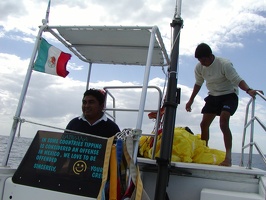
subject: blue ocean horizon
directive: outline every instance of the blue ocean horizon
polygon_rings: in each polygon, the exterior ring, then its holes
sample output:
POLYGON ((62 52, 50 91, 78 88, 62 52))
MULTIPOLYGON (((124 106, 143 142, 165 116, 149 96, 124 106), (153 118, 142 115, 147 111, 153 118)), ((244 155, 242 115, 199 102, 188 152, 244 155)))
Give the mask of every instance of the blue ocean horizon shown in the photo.
MULTIPOLYGON (((14 144, 11 151, 9 158, 8 165, 12 168, 17 168, 25 154, 33 139, 34 138, 16 137, 14 139, 14 144)), ((252 167, 257 168, 264 170, 266 170, 266 164, 265 164, 263 159, 259 154, 255 154, 255 150, 252 159, 252 167)), ((8 139, 10 137, 6 136, 0 135, 0 160, 2 163, 4 156, 7 145, 8 139)), ((239 165, 240 163, 241 157, 241 153, 232 153, 232 164, 235 165, 239 165)), ((244 158, 243 162, 245 167, 247 166, 249 157, 248 154, 244 154, 244 158)))

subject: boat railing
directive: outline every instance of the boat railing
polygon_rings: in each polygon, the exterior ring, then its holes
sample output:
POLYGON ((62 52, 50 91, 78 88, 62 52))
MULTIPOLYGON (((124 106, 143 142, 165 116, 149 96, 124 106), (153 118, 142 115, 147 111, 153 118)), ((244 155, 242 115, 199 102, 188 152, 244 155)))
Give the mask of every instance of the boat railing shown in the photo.
MULTIPOLYGON (((144 87, 140 86, 109 86, 102 88, 106 91, 107 97, 108 95, 111 99, 112 103, 111 107, 107 107, 105 104, 105 111, 112 111, 112 114, 108 113, 106 113, 107 115, 115 121, 116 121, 116 112, 120 111, 135 112, 139 112, 139 109, 137 108, 130 109, 128 108, 117 108, 116 105, 116 100, 115 96, 111 93, 111 90, 116 90, 120 89, 127 90, 138 89, 140 90, 144 87)), ((163 96, 162 92, 160 88, 156 86, 148 86, 147 90, 151 90, 152 89, 157 91, 158 93, 157 107, 154 109, 144 109, 143 112, 157 112, 155 128, 155 133, 157 133, 159 128, 160 116, 159 109, 160 111, 161 106, 162 96, 163 96)), ((141 134, 144 135, 148 135, 146 134, 141 134)), ((150 135, 154 135, 152 134, 147 134, 150 135)))
POLYGON ((244 150, 247 148, 249 148, 248 159, 247 168, 250 169, 252 168, 253 148, 255 145, 255 147, 262 158, 265 164, 266 164, 266 159, 264 154, 257 143, 254 141, 254 137, 255 121, 257 121, 260 126, 266 131, 266 129, 265 124, 257 117, 259 116, 255 116, 255 102, 257 98, 261 98, 265 102, 266 101, 266 97, 261 93, 257 91, 257 94, 255 98, 251 98, 248 103, 246 107, 246 111, 244 124, 244 128, 242 141, 241 158, 240 163, 239 165, 243 167, 244 165, 244 150), (250 128, 249 143, 245 145, 245 142, 247 134, 247 129, 250 128), (250 117, 249 115, 250 113, 250 117))

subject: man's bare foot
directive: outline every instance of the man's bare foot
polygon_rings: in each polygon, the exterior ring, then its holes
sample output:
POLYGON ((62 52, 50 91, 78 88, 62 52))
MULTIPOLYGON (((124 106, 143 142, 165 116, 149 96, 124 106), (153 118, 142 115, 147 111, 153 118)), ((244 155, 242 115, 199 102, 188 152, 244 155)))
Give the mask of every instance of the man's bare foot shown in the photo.
POLYGON ((231 159, 227 159, 227 157, 224 161, 219 164, 219 166, 223 166, 230 167, 232 166, 231 159))

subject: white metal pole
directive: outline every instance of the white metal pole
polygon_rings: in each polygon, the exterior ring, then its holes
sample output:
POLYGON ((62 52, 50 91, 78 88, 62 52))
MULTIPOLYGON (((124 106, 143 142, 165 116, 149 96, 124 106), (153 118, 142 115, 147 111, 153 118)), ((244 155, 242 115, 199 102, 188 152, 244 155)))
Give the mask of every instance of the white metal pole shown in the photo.
POLYGON ((89 87, 91 74, 92 64, 90 61, 89 66, 89 71, 88 69, 87 83, 86 88, 88 91, 89 87))
MULTIPOLYGON (((142 126, 143 117, 145 105, 146 98, 148 85, 150 73, 151 64, 152 62, 152 58, 154 47, 155 39, 155 35, 158 30, 158 27, 156 26, 155 25, 152 29, 149 46, 146 64, 142 90, 140 102, 138 115, 136 127, 137 130, 141 130, 142 126)), ((135 141, 134 148, 134 155, 133 153, 134 162, 136 162, 138 152, 139 136, 137 136, 137 140, 135 141)))
POLYGON ((44 25, 40 27, 39 32, 36 38, 35 45, 33 51, 28 68, 25 79, 23 85, 20 97, 15 115, 13 119, 13 123, 11 128, 9 140, 7 146, 5 153, 4 158, 2 162, 2 166, 7 166, 8 160, 15 135, 19 121, 19 120, 23 106, 25 99, 25 98, 29 84, 32 72, 32 70, 35 58, 37 53, 38 47, 43 30, 48 26, 46 25, 44 25))

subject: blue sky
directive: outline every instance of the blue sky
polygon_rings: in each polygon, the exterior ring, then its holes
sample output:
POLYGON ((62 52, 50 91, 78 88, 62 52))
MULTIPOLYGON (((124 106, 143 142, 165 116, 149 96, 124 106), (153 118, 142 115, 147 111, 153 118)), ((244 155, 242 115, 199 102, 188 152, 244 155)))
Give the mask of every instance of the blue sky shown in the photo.
MULTIPOLYGON (((196 133, 200 133, 199 125, 201 118, 200 110, 203 105, 203 100, 207 93, 205 86, 203 86, 193 105, 191 113, 187 113, 184 107, 191 93, 194 82, 194 68, 197 62, 194 56, 194 51, 198 43, 205 42, 211 46, 215 55, 230 59, 241 77, 253 88, 266 91, 265 76, 266 28, 266 2, 254 0, 207 0, 203 1, 191 0, 183 0, 181 14, 184 21, 184 26, 181 32, 179 69, 178 78, 178 86, 182 88, 181 103, 177 108, 176 126, 189 126, 196 133)), ((0 4, 0 61, 1 65, 0 78, 0 113, 1 135, 9 135, 12 119, 15 113, 18 99, 33 48, 39 25, 45 16, 48 0, 24 0, 18 1, 2 0, 0 4)), ((174 15, 175 1, 163 0, 155 3, 151 0, 143 1, 124 1, 114 4, 110 1, 104 0, 95 2, 91 0, 68 0, 56 1, 52 0, 49 21, 49 25, 157 25, 163 37, 167 50, 170 50, 171 29, 170 24, 174 15)), ((87 75, 87 64, 79 61, 73 56, 68 65, 69 75, 66 79, 34 72, 33 74, 21 117, 29 120, 64 128, 69 120, 81 113, 80 103, 85 87, 85 82, 87 75)), ((97 68, 93 68, 92 87, 102 87, 108 85, 123 85, 142 84, 143 73, 144 67, 128 66, 122 69, 120 66, 110 67, 97 66, 97 68)), ((241 90, 239 96, 240 101, 238 110, 231 120, 231 127, 233 134, 233 151, 239 153, 240 149, 245 109, 245 103, 249 100, 249 96, 241 90)), ((217 118, 212 125, 211 132, 210 147, 224 150, 222 135, 220 131, 217 118)), ((151 71, 151 84, 162 87, 164 83, 165 76, 160 67, 151 71)), ((43 128, 30 124, 22 124, 21 135, 27 137, 33 137, 36 131, 43 128)), ((255 137, 261 147, 266 153, 266 147, 262 147, 266 140, 266 133, 258 128, 255 137)), ((134 123, 129 122, 134 115, 120 117, 118 124, 123 127, 134 128, 134 123)), ((265 115, 265 102, 258 100, 258 115, 263 119, 265 115)), ((148 119, 144 119, 143 131, 152 132, 153 122, 148 119)), ((48 37, 49 42, 61 49, 60 44, 48 37)), ((125 99, 121 96, 121 104, 130 103, 133 99, 125 99)))

